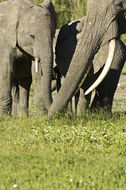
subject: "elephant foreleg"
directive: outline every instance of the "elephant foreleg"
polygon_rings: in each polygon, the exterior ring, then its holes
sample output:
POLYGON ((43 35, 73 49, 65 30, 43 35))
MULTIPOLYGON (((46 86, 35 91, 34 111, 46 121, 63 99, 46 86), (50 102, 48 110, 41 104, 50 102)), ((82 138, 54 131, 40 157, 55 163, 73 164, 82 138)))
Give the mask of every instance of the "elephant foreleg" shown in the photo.
POLYGON ((90 102, 91 94, 90 94, 87 96, 84 95, 85 92, 84 89, 80 88, 80 93, 79 91, 78 95, 75 96, 77 96, 76 99, 75 105, 76 109, 77 115, 80 115, 85 112, 85 110, 89 108, 90 102))
POLYGON ((30 87, 32 82, 32 78, 30 76, 29 78, 25 78, 21 79, 18 80, 19 84, 19 96, 18 111, 18 115, 22 117, 27 116, 28 114, 29 101, 29 97, 30 87))
POLYGON ((112 69, 109 71, 109 73, 105 79, 98 87, 96 90, 96 94, 94 100, 92 104, 92 109, 97 109, 101 108, 105 110, 104 111, 110 112, 111 114, 113 101, 114 96, 117 86, 119 79, 122 69, 123 64, 121 65, 120 63, 120 69, 116 70, 112 69))
MULTIPOLYGON (((10 64, 10 60, 9 53, 5 51, 3 52, 2 52, 0 64, 0 73, 1 71, 0 76, 0 115, 10 115, 11 113, 12 99, 11 95, 12 73, 12 64, 10 64)), ((2 48, 5 49, 7 48, 2 48)))
POLYGON ((13 116, 17 116, 18 114, 18 110, 19 96, 19 86, 17 81, 15 81, 13 82, 12 91, 12 114, 13 116))

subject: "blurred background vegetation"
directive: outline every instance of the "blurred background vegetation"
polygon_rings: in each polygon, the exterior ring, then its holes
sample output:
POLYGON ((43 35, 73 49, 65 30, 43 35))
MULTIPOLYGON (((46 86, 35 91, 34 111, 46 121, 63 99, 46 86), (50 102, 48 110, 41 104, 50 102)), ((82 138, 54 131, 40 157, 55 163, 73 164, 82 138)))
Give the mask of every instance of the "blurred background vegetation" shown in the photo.
POLYGON ((70 22, 82 17, 86 14, 86 0, 52 0, 52 1, 54 4, 56 9, 57 15, 57 25, 58 27, 62 26, 62 25, 70 22))

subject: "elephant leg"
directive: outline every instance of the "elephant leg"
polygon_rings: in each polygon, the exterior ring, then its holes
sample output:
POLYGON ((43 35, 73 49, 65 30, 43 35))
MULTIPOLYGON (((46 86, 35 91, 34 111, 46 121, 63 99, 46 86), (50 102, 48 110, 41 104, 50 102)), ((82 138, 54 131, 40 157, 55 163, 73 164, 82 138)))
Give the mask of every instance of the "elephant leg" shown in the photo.
POLYGON ((57 93, 61 87, 61 77, 59 71, 57 74, 56 81, 56 83, 57 93))
POLYGON ((89 109, 90 105, 91 97, 91 92, 89 95, 85 96, 85 91, 91 86, 93 79, 91 76, 92 76, 94 71, 92 66, 91 68, 86 79, 82 85, 79 91, 75 96, 75 107, 76 113, 77 115, 81 115, 83 113, 88 109, 89 109))
POLYGON ((2 116, 6 115, 10 115, 11 113, 12 101, 11 92, 11 88, 9 84, 9 87, 6 83, 5 85, 1 84, 0 83, 0 88, 2 92, 0 92, 0 115, 4 115, 2 116))
MULTIPOLYGON (((72 96, 69 101, 66 105, 64 109, 64 111, 68 113, 70 115, 74 114, 73 113, 73 105, 72 107, 73 103, 72 96)), ((57 79, 57 93, 59 91, 61 87, 64 80, 64 78, 61 79, 61 77, 59 73, 58 72, 57 79)))
POLYGON ((73 98, 71 98, 67 106, 66 105, 66 110, 68 113, 68 114, 72 115, 73 113, 73 111, 72 104, 73 106, 72 101, 73 103, 72 99, 73 98))
POLYGON ((9 52, 7 52, 6 47, 2 48, 6 51, 2 52, 1 56, 0 67, 0 73, 1 71, 0 76, 0 115, 9 115, 11 114, 12 102, 11 90, 12 86, 12 70, 13 64, 10 64, 10 61, 9 52))
POLYGON ((114 94, 114 90, 112 93, 111 89, 112 91, 111 87, 113 86, 111 86, 112 84, 109 77, 112 77, 110 75, 108 78, 108 75, 103 82, 97 87, 95 96, 91 106, 91 110, 96 110, 94 111, 98 110, 96 111, 103 109, 104 111, 111 112, 112 104, 114 94))
POLYGON ((75 114, 77 115, 78 101, 79 103, 80 90, 75 94, 75 98, 74 96, 75 100, 74 99, 75 102, 75 114))
POLYGON ((75 112, 77 115, 81 115, 83 113, 88 109, 89 109, 90 106, 91 96, 92 93, 88 94, 90 95, 85 96, 85 92, 91 85, 94 79, 92 76, 93 76, 94 72, 94 71, 93 67, 91 67, 87 77, 81 86, 80 90, 79 90, 75 96, 75 112))
POLYGON ((13 83, 12 90, 12 114, 13 116, 17 116, 18 114, 18 110, 19 96, 19 86, 18 81, 14 81, 13 83))
POLYGON ((21 117, 27 116, 28 114, 29 98, 30 87, 32 82, 32 78, 30 76, 29 78, 25 78, 21 79, 18 80, 19 86, 19 96, 18 111, 18 115, 21 117))
MULTIPOLYGON (((93 99, 91 106, 91 110, 95 110, 100 108, 100 106, 101 108, 103 104, 101 100, 100 99, 99 91, 97 89, 94 97, 94 101, 93 99)), ((102 98, 101 97, 101 99, 102 99, 102 98)))
POLYGON ((76 105, 77 109, 77 115, 80 115, 86 111, 87 108, 88 110, 90 103, 91 95, 90 94, 86 96, 85 96, 84 92, 85 94, 85 90, 81 88, 80 87, 80 91, 78 99, 77 106, 76 105))
POLYGON ((51 89, 52 92, 56 90, 56 80, 52 80, 52 84, 51 89))
POLYGON ((121 64, 119 69, 117 70, 113 69, 112 68, 109 72, 107 76, 104 80, 98 87, 96 90, 96 94, 93 102, 91 107, 93 108, 91 109, 96 109, 103 108, 105 112, 106 111, 111 113, 112 109, 113 100, 114 96, 117 86, 120 76, 122 69, 123 64, 121 64))

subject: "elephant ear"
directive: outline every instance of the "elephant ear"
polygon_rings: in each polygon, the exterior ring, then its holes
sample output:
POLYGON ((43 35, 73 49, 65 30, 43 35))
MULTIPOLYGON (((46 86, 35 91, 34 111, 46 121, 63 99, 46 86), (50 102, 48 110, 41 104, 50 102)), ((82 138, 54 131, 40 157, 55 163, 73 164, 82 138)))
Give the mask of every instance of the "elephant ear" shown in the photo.
POLYGON ((44 0, 42 4, 40 5, 43 7, 47 9, 48 9, 49 12, 51 17, 52 29, 52 34, 54 38, 56 27, 56 14, 55 9, 53 3, 49 0, 44 0))
POLYGON ((13 48, 17 47, 16 46, 17 40, 17 28, 19 16, 19 12, 17 7, 14 1, 7 1, 3 3, 1 3, 0 8, 1 13, 0 18, 0 32, 3 37, 9 45, 13 48))
POLYGON ((97 54, 95 54, 93 62, 93 65, 94 73, 96 73, 101 69, 102 69, 105 64, 108 53, 109 43, 106 43, 105 45, 100 48, 97 54))

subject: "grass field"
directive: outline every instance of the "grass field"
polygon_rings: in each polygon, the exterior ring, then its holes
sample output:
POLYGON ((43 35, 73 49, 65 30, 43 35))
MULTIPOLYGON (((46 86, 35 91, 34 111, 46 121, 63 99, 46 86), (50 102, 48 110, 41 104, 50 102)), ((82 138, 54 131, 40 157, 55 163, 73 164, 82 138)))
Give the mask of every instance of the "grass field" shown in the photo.
POLYGON ((79 189, 88 190, 126 190, 126 119, 125 114, 114 113, 113 117, 109 117, 102 114, 98 115, 85 113, 87 114, 77 118, 71 118, 67 116, 54 119, 49 121, 48 119, 36 118, 32 116, 26 119, 6 118, 0 118, 0 190, 10 190, 14 189, 23 190, 73 190, 79 189))

